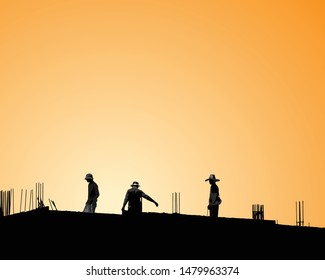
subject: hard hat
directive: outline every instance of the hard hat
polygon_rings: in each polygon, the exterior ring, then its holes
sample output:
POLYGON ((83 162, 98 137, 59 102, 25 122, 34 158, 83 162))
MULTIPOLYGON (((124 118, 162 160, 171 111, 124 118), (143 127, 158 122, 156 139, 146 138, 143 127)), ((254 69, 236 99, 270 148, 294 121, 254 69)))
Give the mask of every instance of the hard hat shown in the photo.
POLYGON ((93 180, 93 175, 91 173, 87 173, 89 174, 86 174, 85 178, 86 180, 89 179, 93 180))

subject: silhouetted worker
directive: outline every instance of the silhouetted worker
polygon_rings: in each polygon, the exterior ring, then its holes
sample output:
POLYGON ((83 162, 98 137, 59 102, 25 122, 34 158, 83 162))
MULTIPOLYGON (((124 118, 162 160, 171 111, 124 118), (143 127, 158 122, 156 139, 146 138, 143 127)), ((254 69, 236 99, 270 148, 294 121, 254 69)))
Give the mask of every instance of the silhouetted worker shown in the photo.
POLYGON ((125 207, 128 202, 128 214, 134 214, 141 213, 142 211, 142 198, 144 198, 152 202, 158 207, 158 203, 148 195, 143 192, 143 191, 139 189, 140 185, 137 181, 134 181, 131 186, 131 188, 127 190, 122 208, 122 215, 125 211, 125 207))
POLYGON ((219 195, 219 188, 216 183, 216 182, 220 181, 220 180, 216 178, 214 174, 211 174, 208 179, 204 180, 207 181, 209 181, 210 185, 209 203, 208 206, 209 212, 211 217, 218 217, 219 207, 219 206, 221 203, 221 199, 219 195))
POLYGON ((93 175, 91 173, 87 173, 89 174, 86 174, 85 179, 88 183, 88 198, 85 206, 84 211, 85 212, 95 213, 95 210, 97 206, 97 200, 100 194, 99 193, 99 189, 97 183, 95 183, 93 179, 93 175))

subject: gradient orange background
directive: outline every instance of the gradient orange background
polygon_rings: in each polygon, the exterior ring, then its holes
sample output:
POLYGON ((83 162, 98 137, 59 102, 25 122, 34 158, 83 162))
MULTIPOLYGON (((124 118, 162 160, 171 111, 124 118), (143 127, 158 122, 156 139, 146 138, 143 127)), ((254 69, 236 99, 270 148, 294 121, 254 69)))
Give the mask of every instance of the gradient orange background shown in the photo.
POLYGON ((45 182, 45 205, 49 198, 54 200, 59 210, 82 211, 87 197, 87 182, 83 179, 86 173, 91 172, 100 189, 97 212, 119 214, 125 193, 134 179, 140 182, 141 189, 158 201, 158 208, 146 200, 143 207, 145 212, 172 212, 172 192, 180 192, 182 214, 206 215, 209 185, 205 180, 212 172, 221 180, 218 185, 223 202, 220 208, 220 217, 250 218, 252 204, 265 204, 265 219, 277 220, 281 224, 295 225, 295 201, 305 201, 305 225, 325 227, 324 159, 325 155, 324 36, 325 28, 325 1, 165 1, 0 1, 0 65, 1 82, 0 123, 1 133, 0 190, 15 189, 15 212, 19 212, 21 189, 34 190, 36 182, 45 182))

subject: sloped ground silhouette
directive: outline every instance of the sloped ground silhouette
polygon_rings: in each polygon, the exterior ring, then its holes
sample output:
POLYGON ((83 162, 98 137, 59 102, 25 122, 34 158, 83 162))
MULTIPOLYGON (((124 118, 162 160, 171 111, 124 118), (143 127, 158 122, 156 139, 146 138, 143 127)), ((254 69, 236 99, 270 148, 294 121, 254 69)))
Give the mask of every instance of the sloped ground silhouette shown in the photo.
POLYGON ((165 260, 252 260, 256 259, 269 260, 298 260, 325 259, 325 228, 289 226, 276 224, 274 221, 231 218, 225 218, 221 217, 217 219, 205 216, 159 213, 143 213, 135 217, 117 214, 89 213, 65 211, 53 211, 46 208, 5 216, 0 219, 0 234, 1 242, 7 244, 6 251, 2 250, 1 259, 13 260, 20 259, 36 260, 41 259, 53 260, 57 259, 78 260, 143 260, 150 259, 165 260))

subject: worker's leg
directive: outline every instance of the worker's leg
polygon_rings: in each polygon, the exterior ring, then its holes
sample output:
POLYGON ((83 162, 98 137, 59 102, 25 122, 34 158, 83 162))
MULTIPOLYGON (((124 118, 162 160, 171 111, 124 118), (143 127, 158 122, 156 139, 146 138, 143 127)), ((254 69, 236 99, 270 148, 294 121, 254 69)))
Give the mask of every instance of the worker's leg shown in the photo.
POLYGON ((210 209, 210 216, 213 217, 218 217, 218 215, 219 205, 214 205, 212 206, 211 204, 210 209))
POLYGON ((218 217, 219 207, 219 205, 216 205, 215 216, 216 217, 218 217))
POLYGON ((97 202, 95 199, 91 205, 91 212, 94 213, 95 213, 95 210, 97 206, 97 202))

